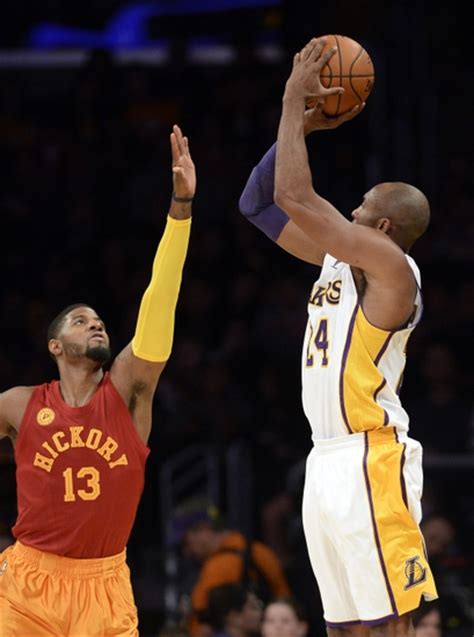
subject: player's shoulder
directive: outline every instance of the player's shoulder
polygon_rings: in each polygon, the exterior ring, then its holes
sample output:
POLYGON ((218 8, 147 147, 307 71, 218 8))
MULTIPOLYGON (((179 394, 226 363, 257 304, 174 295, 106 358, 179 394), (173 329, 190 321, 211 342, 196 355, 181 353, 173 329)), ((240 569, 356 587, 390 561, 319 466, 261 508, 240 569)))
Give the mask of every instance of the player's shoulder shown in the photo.
POLYGON ((35 389, 35 386, 15 386, 0 393, 0 432, 1 436, 7 435, 11 428, 17 430, 25 412, 28 403, 35 389))
POLYGON ((32 386, 15 386, 8 389, 0 393, 0 399, 3 404, 13 404, 19 402, 28 401, 33 393, 37 386, 38 385, 32 386))

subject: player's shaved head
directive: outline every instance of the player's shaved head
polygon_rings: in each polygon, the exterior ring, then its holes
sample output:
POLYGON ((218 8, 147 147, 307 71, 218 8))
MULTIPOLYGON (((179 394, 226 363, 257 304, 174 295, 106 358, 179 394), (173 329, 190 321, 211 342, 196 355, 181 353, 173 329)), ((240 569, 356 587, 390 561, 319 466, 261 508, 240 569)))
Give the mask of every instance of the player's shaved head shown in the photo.
POLYGON ((376 185, 372 190, 375 202, 380 211, 380 215, 389 219, 393 225, 389 234, 394 241, 407 251, 419 237, 423 235, 428 227, 430 218, 430 207, 426 196, 418 188, 403 182, 387 182, 376 185))

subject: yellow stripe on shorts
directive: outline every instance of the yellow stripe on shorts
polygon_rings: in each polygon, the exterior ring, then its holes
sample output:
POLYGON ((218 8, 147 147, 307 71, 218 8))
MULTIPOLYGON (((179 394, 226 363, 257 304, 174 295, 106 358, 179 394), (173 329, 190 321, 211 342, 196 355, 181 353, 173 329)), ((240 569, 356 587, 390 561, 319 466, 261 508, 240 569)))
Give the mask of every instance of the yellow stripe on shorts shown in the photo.
POLYGON ((405 445, 397 442, 395 430, 391 427, 384 430, 365 432, 364 472, 369 499, 375 539, 388 593, 394 613, 401 615, 418 607, 422 596, 428 599, 437 599, 437 593, 432 574, 426 559, 422 535, 407 506, 403 474, 405 445))

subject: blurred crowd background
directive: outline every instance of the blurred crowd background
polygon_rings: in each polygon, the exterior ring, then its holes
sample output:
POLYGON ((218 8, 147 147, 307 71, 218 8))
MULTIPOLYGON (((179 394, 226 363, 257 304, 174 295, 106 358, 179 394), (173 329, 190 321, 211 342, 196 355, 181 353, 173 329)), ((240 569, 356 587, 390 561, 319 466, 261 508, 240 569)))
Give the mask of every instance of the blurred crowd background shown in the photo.
MULTIPOLYGON (((348 3, 341 0, 317 5, 294 2, 213 15, 212 30, 231 46, 232 56, 193 62, 189 53, 189 38, 206 25, 206 17, 188 16, 166 21, 167 58, 158 64, 120 61, 110 49, 90 49, 83 64, 10 64, 0 50, 0 208, 2 248, 0 387, 40 383, 57 376, 46 350, 46 329, 51 319, 67 304, 79 301, 91 304, 105 320, 115 354, 132 338, 139 303, 164 226, 171 193, 169 134, 174 122, 188 135, 198 177, 191 244, 178 306, 173 353, 157 390, 146 485, 128 551, 143 635, 156 635, 166 620, 166 531, 159 478, 164 465, 184 451, 203 444, 218 457, 218 503, 223 515, 232 510, 232 521, 273 547, 282 559, 296 592, 313 616, 314 636, 323 634, 302 534, 299 508, 305 455, 310 449, 310 431, 300 403, 300 351, 306 319, 306 301, 319 271, 283 253, 239 214, 238 199, 252 168, 276 138, 282 93, 293 53, 313 35, 342 32, 362 42, 372 56, 376 71, 375 87, 362 116, 334 131, 320 132, 307 139, 316 188, 348 216, 371 186, 381 180, 407 180, 424 190, 432 205, 432 225, 412 254, 421 268, 425 307, 424 317, 409 343, 407 369, 401 395, 411 419, 411 435, 422 442, 425 452, 424 521, 427 544, 444 603, 443 634, 469 636, 473 618, 474 458, 474 337, 474 211, 471 64, 466 23, 454 5, 440 7, 435 15, 423 0, 348 3), (224 460, 236 445, 244 453, 250 508, 242 521, 232 500, 239 472, 232 475, 224 460), (260 43, 272 45, 273 55, 259 54, 260 43)), ((44 14, 24 0, 17 0, 0 26, 1 48, 20 49, 28 20, 64 18, 64 3, 44 2, 44 14)), ((13 454, 8 441, 0 445, 0 531, 6 544, 16 515, 13 454)), ((117 8, 120 2, 82 2, 72 12, 86 21, 117 8)))

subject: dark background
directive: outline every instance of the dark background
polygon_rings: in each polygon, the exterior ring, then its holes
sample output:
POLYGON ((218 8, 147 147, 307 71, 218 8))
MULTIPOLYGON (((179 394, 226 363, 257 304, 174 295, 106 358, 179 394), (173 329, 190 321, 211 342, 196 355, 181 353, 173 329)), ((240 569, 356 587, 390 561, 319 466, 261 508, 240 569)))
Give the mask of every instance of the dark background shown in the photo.
MULTIPOLYGON (((294 505, 287 518, 285 563, 296 581, 309 582, 298 524, 298 488, 292 493, 291 469, 300 466, 310 447, 310 431, 300 405, 300 350, 305 324, 305 303, 318 271, 282 252, 239 215, 238 200, 251 169, 276 138, 282 93, 293 53, 315 34, 342 33, 362 42, 375 62, 376 82, 363 115, 335 131, 318 133, 307 140, 316 189, 348 216, 371 186, 382 180, 405 180, 424 190, 432 205, 432 226, 412 252, 421 269, 425 303, 425 316, 410 341, 402 398, 411 417, 411 434, 425 447, 425 516, 440 514, 455 530, 440 577, 452 568, 465 584, 464 570, 472 568, 474 527, 473 474, 473 376, 474 264, 472 92, 473 74, 469 25, 460 2, 437 7, 421 1, 301 3, 277 3, 271 7, 150 20, 150 35, 164 40, 169 61, 155 65, 119 61, 114 50, 90 50, 82 64, 11 64, 5 50, 24 52, 32 25, 45 20, 99 32, 124 2, 18 2, 2 4, 0 27, 0 204, 3 269, 0 296, 4 339, 0 353, 0 388, 42 382, 57 375, 46 351, 46 327, 53 316, 70 302, 92 303, 106 322, 115 354, 132 338, 138 306, 165 221, 171 189, 169 131, 178 122, 189 137, 198 177, 192 237, 177 313, 173 354, 157 389, 146 486, 128 549, 144 634, 156 634, 166 614, 163 603, 165 549, 159 476, 163 466, 178 453, 203 442, 222 459, 236 444, 244 446, 252 496, 250 518, 254 534, 270 542, 263 512, 284 493, 294 505), (224 43, 234 55, 227 63, 193 61, 191 42, 196 36, 224 43), (260 57, 260 46, 270 43, 278 54, 270 60, 260 57)), ((0 522, 7 537, 16 516, 14 470, 9 443, 0 446, 2 466, 0 522)), ((218 480, 219 504, 239 525, 227 477, 218 480)), ((445 634, 456 634, 455 618, 445 634)), ((449 610, 451 619, 463 613, 449 610)))

